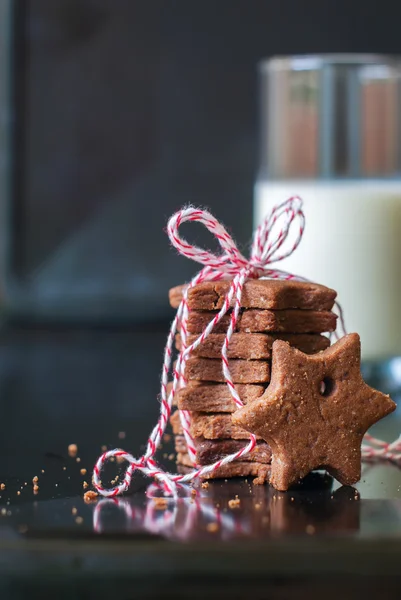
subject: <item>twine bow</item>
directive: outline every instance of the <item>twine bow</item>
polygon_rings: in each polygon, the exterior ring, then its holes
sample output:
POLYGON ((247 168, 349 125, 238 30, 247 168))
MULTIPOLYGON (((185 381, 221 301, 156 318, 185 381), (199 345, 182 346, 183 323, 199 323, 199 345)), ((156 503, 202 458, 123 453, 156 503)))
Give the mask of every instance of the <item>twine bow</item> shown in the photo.
MULTIPOLYGON (((154 458, 169 420, 176 392, 187 384, 184 375, 186 363, 191 354, 207 337, 227 312, 232 309, 230 321, 222 347, 221 355, 224 378, 236 407, 244 406, 231 378, 227 356, 228 346, 238 319, 244 282, 249 278, 290 279, 303 279, 270 266, 292 254, 301 241, 305 224, 301 198, 293 197, 271 210, 270 214, 255 231, 250 257, 246 259, 239 251, 233 239, 222 225, 209 212, 191 207, 180 210, 170 218, 167 228, 168 235, 173 246, 183 255, 203 265, 202 269, 191 281, 187 287, 172 323, 165 348, 161 379, 160 416, 148 439, 146 451, 140 458, 136 458, 126 451, 119 449, 107 451, 100 456, 94 468, 93 483, 99 494, 108 497, 113 497, 126 491, 129 487, 135 469, 155 479, 164 486, 165 493, 177 497, 177 483, 183 484, 213 471, 251 452, 256 444, 256 437, 251 433, 249 442, 240 450, 221 459, 213 464, 197 468, 185 475, 169 473, 159 467, 154 458), (187 300, 188 289, 205 281, 227 280, 231 281, 221 309, 192 344, 187 345, 187 323, 189 311, 187 300), (179 235, 179 228, 185 221, 201 223, 215 236, 222 250, 222 254, 214 254, 189 243, 179 235), (125 459, 129 464, 123 480, 115 488, 104 488, 100 478, 102 468, 110 457, 125 459), (172 364, 174 339, 177 331, 181 333, 181 349, 172 372, 172 388, 168 394, 167 386, 172 364), (285 246, 285 242, 289 239, 290 229, 295 233, 294 240, 285 246)), ((196 451, 190 428, 190 412, 179 409, 180 420, 192 464, 196 464, 196 451)), ((340 310, 340 318, 343 325, 341 308, 337 305, 340 310)), ((369 449, 369 458, 375 450, 369 449)), ((380 457, 385 457, 382 447, 380 457)))

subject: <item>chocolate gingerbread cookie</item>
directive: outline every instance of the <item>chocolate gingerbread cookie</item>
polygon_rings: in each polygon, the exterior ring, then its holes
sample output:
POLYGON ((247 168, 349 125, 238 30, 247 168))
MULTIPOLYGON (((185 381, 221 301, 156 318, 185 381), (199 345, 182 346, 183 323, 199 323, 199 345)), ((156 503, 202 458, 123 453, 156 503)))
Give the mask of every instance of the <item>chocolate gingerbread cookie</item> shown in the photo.
MULTIPOLYGON (((277 339, 282 339, 289 342, 291 346, 295 347, 306 353, 311 354, 318 352, 327 348, 330 344, 329 340, 326 336, 311 334, 290 334, 238 333, 234 333, 231 338, 228 348, 228 358, 254 360, 267 359, 271 359, 272 348, 273 342, 277 339)), ((204 358, 221 358, 221 354, 223 343, 226 335, 222 333, 212 333, 193 351, 192 355, 204 358)), ((194 333, 187 336, 187 346, 195 342, 198 336, 194 333)), ((178 333, 176 337, 176 347, 179 352, 182 348, 181 337, 178 333)))
MULTIPOLYGON (((182 410, 199 411, 210 413, 226 412, 230 413, 235 411, 236 407, 228 387, 226 384, 218 384, 207 382, 190 381, 185 387, 177 392, 175 398, 178 408, 182 410)), ((261 396, 265 390, 265 386, 254 384, 236 384, 236 389, 243 403, 246 404, 261 396)), ((168 386, 168 394, 171 389, 171 383, 168 386)))
MULTIPOLYGON (((270 310, 248 309, 241 312, 238 319, 236 329, 241 332, 250 333, 276 332, 295 333, 310 333, 318 334, 335 330, 337 317, 333 312, 327 311, 301 310, 296 309, 280 310, 274 311, 270 310)), ((200 334, 214 317, 216 313, 208 311, 191 311, 188 316, 187 327, 189 333, 200 334)), ((231 314, 226 314, 215 327, 213 331, 216 333, 225 333, 230 323, 231 314)))
MULTIPOLYGON (((196 451, 196 463, 201 466, 213 463, 230 454, 240 451, 247 444, 247 440, 234 440, 230 439, 216 440, 208 440, 204 438, 194 438, 194 444, 196 451)), ((263 441, 258 441, 256 446, 252 451, 241 458, 242 461, 250 461, 270 464, 271 460, 271 448, 263 441)), ((178 457, 187 453, 187 445, 184 436, 177 435, 175 439, 175 451, 180 454, 178 457)))
MULTIPOLYGON (((193 412, 191 414, 191 424, 190 431, 193 438, 202 437, 209 439, 228 439, 226 438, 245 440, 249 440, 249 433, 243 427, 233 424, 230 414, 219 413, 213 414, 208 414, 193 412)), ((174 435, 182 435, 183 433, 178 412, 179 411, 175 411, 170 418, 174 435)))
MULTIPOLYGON (((244 283, 241 301, 241 306, 245 308, 255 308, 279 310, 291 308, 299 308, 309 310, 330 310, 333 306, 336 295, 335 291, 324 286, 313 283, 290 280, 250 279, 244 283)), ((218 310, 222 307, 230 285, 230 281, 220 281, 216 282, 203 282, 189 289, 187 299, 189 308, 199 310, 218 310)), ((178 308, 187 285, 181 285, 171 289, 169 293, 170 304, 174 308, 178 308)))
MULTIPOLYGON (((212 471, 201 476, 201 479, 207 480, 218 479, 222 479, 236 477, 246 477, 253 476, 257 478, 252 482, 255 484, 263 484, 269 480, 270 470, 270 465, 256 462, 235 461, 222 466, 212 471)), ((191 472, 193 467, 179 464, 177 468, 178 472, 184 474, 191 472)))
POLYGON ((273 344, 272 373, 271 382, 263 396, 232 414, 233 424, 263 438, 273 450, 271 484, 282 492, 314 469, 324 468, 344 485, 351 485, 359 480, 361 471, 361 445, 363 437, 368 428, 380 419, 394 410, 396 405, 388 396, 371 388, 363 381, 360 370, 360 340, 356 333, 344 337, 331 347, 316 355, 307 355, 279 340, 273 344))
MULTIPOLYGON (((266 361, 259 361, 235 359, 228 360, 231 377, 234 383, 252 384, 253 383, 267 383, 270 379, 270 364, 266 361)), ((224 382, 225 379, 222 368, 222 361, 219 359, 211 359, 195 357, 190 357, 186 363, 184 373, 185 378, 190 380, 207 381, 224 382)))

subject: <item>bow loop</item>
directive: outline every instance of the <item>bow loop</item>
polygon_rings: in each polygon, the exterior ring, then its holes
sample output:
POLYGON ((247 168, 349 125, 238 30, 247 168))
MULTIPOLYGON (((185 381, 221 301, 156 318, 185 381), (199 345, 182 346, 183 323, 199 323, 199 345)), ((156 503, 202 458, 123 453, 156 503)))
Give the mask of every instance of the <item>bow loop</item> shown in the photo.
POLYGON ((222 225, 207 211, 196 209, 192 207, 188 207, 174 214, 168 222, 167 231, 170 240, 173 246, 177 249, 179 253, 216 271, 233 276, 242 269, 248 266, 248 262, 239 251, 233 239, 222 225), (214 235, 223 251, 221 255, 214 254, 199 247, 188 243, 185 239, 180 236, 178 231, 181 224, 187 221, 201 223, 214 235))
POLYGON ((302 209, 302 200, 298 197, 294 197, 273 208, 272 212, 259 226, 256 230, 252 246, 250 262, 254 268, 260 272, 264 270, 266 275, 268 273, 267 266, 273 263, 278 262, 289 256, 296 249, 300 242, 304 231, 305 219, 302 209), (280 251, 283 245, 289 237, 291 226, 297 218, 299 221, 299 227, 292 242, 289 246, 287 250, 280 251))

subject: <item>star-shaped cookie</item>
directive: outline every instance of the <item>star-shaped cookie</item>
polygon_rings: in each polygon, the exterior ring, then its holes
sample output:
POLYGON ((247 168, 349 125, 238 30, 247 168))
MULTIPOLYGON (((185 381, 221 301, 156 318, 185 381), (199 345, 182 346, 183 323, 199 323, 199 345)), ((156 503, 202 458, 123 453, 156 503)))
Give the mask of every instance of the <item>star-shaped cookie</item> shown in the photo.
POLYGON ((324 468, 342 484, 349 485, 359 480, 361 472, 361 445, 364 434, 370 426, 394 410, 396 406, 390 397, 370 387, 363 381, 360 370, 360 340, 358 334, 349 334, 319 354, 307 355, 280 340, 274 341, 273 348, 271 382, 265 393, 233 414, 233 422, 268 441, 273 453, 270 483, 277 489, 283 492, 314 469, 324 468))

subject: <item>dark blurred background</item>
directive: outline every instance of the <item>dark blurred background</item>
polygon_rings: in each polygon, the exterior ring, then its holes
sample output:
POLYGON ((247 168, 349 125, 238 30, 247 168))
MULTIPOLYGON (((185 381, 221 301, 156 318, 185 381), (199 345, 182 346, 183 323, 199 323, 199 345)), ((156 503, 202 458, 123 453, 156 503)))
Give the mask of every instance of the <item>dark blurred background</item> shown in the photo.
MULTIPOLYGON (((168 307, 167 288, 187 280, 197 267, 171 250, 164 230, 168 217, 185 203, 206 206, 228 226, 244 250, 251 238, 253 185, 258 165, 258 126, 257 61, 276 54, 339 52, 401 53, 401 3, 389 2, 326 0, 49 0, 0 0, 0 224, 2 303, 5 320, 19 322, 19 329, 2 333, 0 353, 0 377, 3 430, 0 439, 0 454, 6 457, 6 472, 20 467, 27 446, 35 457, 45 448, 61 452, 68 442, 85 440, 95 456, 101 445, 130 423, 137 433, 127 443, 136 453, 157 413, 156 395, 164 340, 172 312, 168 307), (59 325, 131 325, 119 332, 64 330, 59 325), (51 322, 53 328, 21 329, 21 324, 51 322), (135 323, 145 323, 138 334, 135 323)), ((203 241, 208 239, 195 227, 184 232, 193 240, 203 241)))
MULTIPOLYGON (((8 2, 1 0, 3 36, 9 34, 11 70, 1 78, 3 87, 9 79, 8 95, 3 93, 3 103, 9 99, 7 119, 4 105, 2 128, 9 124, 12 172, 8 198, 1 196, 9 208, 5 224, 8 241, 3 281, 7 308, 13 313, 41 319, 100 321, 136 321, 170 316, 165 294, 170 286, 188 279, 197 267, 171 250, 163 230, 170 214, 186 203, 207 206, 229 226, 239 243, 245 247, 251 238, 253 183, 258 167, 258 87, 256 67, 258 60, 276 54, 328 52, 401 52, 400 3, 321 0, 178 1, 146 0, 40 0, 8 2)), ((194 227, 188 235, 206 240, 194 227)))

